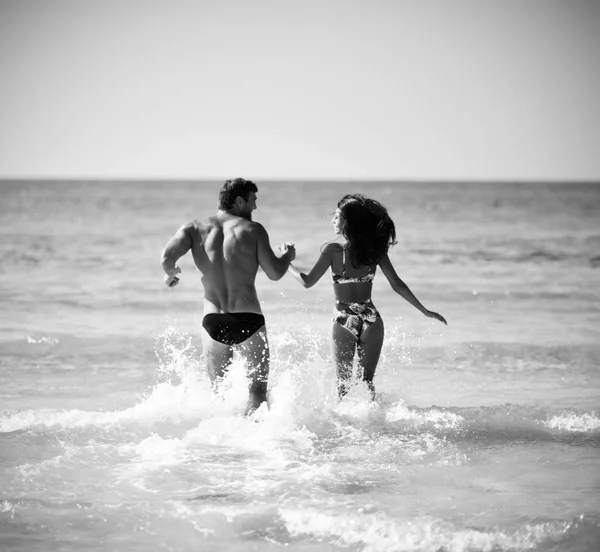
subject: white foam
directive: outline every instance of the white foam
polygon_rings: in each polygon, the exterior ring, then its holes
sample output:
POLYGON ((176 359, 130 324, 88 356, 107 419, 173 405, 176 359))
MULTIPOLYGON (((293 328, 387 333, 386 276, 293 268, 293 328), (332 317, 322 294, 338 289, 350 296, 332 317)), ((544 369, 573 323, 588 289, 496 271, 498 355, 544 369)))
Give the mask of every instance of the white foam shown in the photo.
POLYGON ((455 429, 461 426, 464 421, 463 417, 457 414, 433 408, 429 409, 409 409, 404 402, 399 402, 393 406, 387 411, 386 418, 387 422, 410 421, 416 425, 414 426, 431 425, 437 429, 447 429, 445 428, 455 429))
POLYGON ((418 517, 410 521, 394 519, 383 513, 369 513, 370 509, 365 510, 361 507, 362 511, 332 512, 310 509, 281 509, 280 514, 284 521, 289 532, 294 536, 307 535, 329 540, 340 546, 359 546, 362 550, 371 552, 406 551, 435 552, 442 550, 449 552, 464 552, 472 550, 517 550, 530 549, 546 539, 558 537, 568 529, 569 524, 565 522, 527 524, 516 530, 457 529, 452 523, 424 516, 418 517))
POLYGON ((600 419, 597 414, 593 413, 575 414, 577 413, 562 413, 564 414, 557 415, 542 423, 549 428, 572 432, 594 432, 600 430, 600 419))
POLYGON ((27 338, 27 342, 30 344, 45 344, 54 345, 58 343, 59 343, 59 339, 51 337, 43 336, 39 338, 35 338, 28 335, 27 338))

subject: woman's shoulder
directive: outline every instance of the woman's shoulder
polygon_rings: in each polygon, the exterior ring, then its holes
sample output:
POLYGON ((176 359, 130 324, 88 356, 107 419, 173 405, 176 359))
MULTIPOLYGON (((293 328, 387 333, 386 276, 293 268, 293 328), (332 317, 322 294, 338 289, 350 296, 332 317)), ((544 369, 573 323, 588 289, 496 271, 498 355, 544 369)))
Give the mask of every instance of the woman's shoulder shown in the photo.
POLYGON ((328 242, 322 246, 321 249, 321 253, 325 255, 330 255, 334 252, 342 252, 344 248, 343 245, 337 242, 328 242))

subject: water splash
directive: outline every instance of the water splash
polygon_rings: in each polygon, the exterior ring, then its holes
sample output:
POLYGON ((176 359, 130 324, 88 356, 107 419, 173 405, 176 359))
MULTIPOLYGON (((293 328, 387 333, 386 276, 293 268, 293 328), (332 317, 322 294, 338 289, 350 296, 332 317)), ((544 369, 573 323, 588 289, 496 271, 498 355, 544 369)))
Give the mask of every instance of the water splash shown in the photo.
POLYGON ((586 413, 566 412, 556 415, 555 415, 543 423, 546 427, 563 431, 589 433, 600 431, 600 418, 597 413, 593 412, 586 413))
POLYGON ((348 511, 344 513, 309 509, 302 510, 286 509, 280 513, 291 536, 309 535, 328 541, 337 546, 360 546, 362 550, 373 552, 403 551, 436 552, 442 550, 450 552, 466 552, 474 550, 526 550, 535 549, 538 545, 562 539, 572 528, 574 522, 555 522, 527 523, 517 529, 494 528, 490 529, 460 528, 449 522, 426 516, 420 516, 410 521, 395 519, 381 512, 348 511))

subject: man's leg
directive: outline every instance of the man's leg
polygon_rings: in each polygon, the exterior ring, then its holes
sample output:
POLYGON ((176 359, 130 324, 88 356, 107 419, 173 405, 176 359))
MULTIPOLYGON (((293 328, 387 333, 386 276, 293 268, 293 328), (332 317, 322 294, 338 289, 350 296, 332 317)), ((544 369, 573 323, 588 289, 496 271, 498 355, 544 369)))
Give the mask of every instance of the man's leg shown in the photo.
POLYGON ((240 349, 247 361, 248 371, 251 381, 249 392, 249 398, 245 414, 248 415, 255 411, 263 402, 267 402, 267 391, 269 371, 270 355, 266 327, 265 324, 247 340, 240 345, 240 349))
POLYGON ((207 370, 210 378, 214 386, 222 378, 233 357, 233 351, 232 347, 214 340, 210 337, 207 331, 203 327, 202 332, 202 340, 207 370))

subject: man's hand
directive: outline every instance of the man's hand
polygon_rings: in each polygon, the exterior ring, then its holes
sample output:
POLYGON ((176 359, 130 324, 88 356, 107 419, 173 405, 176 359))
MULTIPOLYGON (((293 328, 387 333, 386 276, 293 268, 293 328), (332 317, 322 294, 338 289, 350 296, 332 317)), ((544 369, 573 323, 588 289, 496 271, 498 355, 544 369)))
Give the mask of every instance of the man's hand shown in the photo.
POLYGON ((296 256, 295 245, 291 242, 287 242, 282 245, 278 248, 285 254, 287 254, 290 261, 290 263, 295 260, 296 256))
POLYGON ((164 281, 167 286, 171 288, 177 285, 179 279, 176 275, 182 272, 178 267, 174 267, 173 269, 165 270, 166 274, 164 278, 164 281))

